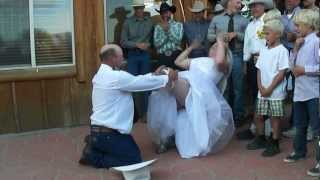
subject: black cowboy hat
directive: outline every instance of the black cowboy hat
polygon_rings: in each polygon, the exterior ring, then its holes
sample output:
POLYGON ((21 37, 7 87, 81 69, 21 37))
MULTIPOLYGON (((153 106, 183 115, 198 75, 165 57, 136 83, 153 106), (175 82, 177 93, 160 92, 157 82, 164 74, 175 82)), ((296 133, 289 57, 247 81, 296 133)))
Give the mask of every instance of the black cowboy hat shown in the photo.
POLYGON ((165 2, 163 2, 160 7, 160 10, 155 9, 157 12, 161 14, 162 13, 167 11, 171 11, 173 13, 177 12, 176 11, 176 7, 173 5, 171 6, 165 2))

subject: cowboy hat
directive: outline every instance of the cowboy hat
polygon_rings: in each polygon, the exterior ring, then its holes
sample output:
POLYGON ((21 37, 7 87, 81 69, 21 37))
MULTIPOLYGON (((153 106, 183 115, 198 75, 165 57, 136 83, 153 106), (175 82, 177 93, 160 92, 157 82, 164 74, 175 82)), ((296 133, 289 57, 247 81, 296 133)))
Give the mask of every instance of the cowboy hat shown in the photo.
POLYGON ((224 7, 220 4, 216 4, 213 11, 213 14, 219 14, 223 12, 224 12, 224 7))
POLYGON ((150 165, 156 161, 156 159, 154 159, 152 160, 136 164, 126 166, 114 167, 111 169, 122 172, 123 175, 125 180, 151 180, 150 169, 150 165))
POLYGON ((192 7, 193 8, 189 8, 190 11, 195 13, 204 11, 204 10, 208 9, 204 4, 202 1, 195 1, 192 7))
POLYGON ((249 6, 249 7, 253 5, 253 4, 260 3, 264 5, 266 9, 270 9, 274 8, 273 0, 250 0, 248 4, 249 6))
POLYGON ((127 10, 122 6, 120 7, 118 7, 114 9, 114 13, 110 15, 110 18, 116 18, 120 16, 124 16, 125 17, 129 14, 130 14, 131 11, 127 10))
POLYGON ((135 7, 144 7, 145 6, 144 1, 145 0, 133 0, 132 5, 130 6, 135 7))
POLYGON ((155 9, 157 12, 161 14, 162 13, 167 11, 171 11, 173 13, 177 12, 176 11, 176 7, 173 5, 171 6, 165 2, 163 2, 160 6, 160 10, 155 9))

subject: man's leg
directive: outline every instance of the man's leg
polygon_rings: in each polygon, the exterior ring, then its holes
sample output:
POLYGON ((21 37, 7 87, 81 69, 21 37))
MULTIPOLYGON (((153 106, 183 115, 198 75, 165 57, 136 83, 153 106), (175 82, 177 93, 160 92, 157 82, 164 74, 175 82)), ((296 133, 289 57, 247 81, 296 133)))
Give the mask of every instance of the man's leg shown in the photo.
MULTIPOLYGON (((146 74, 150 72, 150 65, 151 67, 150 60, 150 56, 148 52, 145 51, 141 53, 140 68, 140 70, 139 74, 146 74)), ((143 121, 146 121, 146 114, 148 106, 148 98, 150 93, 148 92, 141 92, 141 103, 142 117, 143 121)))
POLYGON ((250 140, 254 138, 253 132, 254 134, 255 130, 255 126, 253 121, 254 117, 254 115, 255 101, 258 93, 257 80, 257 68, 255 67, 255 63, 253 58, 251 58, 247 63, 247 78, 248 82, 249 90, 252 100, 252 104, 249 105, 249 116, 247 116, 247 117, 251 123, 250 127, 247 129, 238 133, 237 134, 237 138, 240 140, 250 140))
POLYGON ((233 82, 232 80, 233 86, 233 92, 234 96, 233 103, 233 109, 236 127, 237 125, 238 127, 242 125, 244 120, 244 110, 243 105, 244 107, 243 94, 243 59, 242 53, 234 53, 233 56, 233 65, 232 76, 233 82))
POLYGON ((132 51, 129 50, 128 55, 127 64, 128 68, 127 66, 127 71, 133 75, 138 75, 139 73, 139 57, 137 53, 138 52, 132 51))
POLYGON ((92 133, 91 135, 93 139, 92 142, 91 149, 87 155, 86 158, 92 166, 99 168, 111 168, 109 167, 128 165, 142 162, 141 154, 139 148, 131 135, 121 134, 117 132, 111 132, 109 133, 92 133))

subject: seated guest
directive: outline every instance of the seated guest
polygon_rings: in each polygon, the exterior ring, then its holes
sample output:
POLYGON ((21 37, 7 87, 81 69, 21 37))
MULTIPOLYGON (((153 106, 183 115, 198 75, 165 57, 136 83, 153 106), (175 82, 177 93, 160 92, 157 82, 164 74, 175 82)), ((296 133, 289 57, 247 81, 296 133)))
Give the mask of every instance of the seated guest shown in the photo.
POLYGON ((155 10, 160 13, 161 17, 161 19, 160 23, 155 26, 154 35, 154 45, 159 55, 159 63, 160 65, 164 65, 173 68, 178 68, 174 65, 174 61, 176 58, 181 52, 181 43, 183 36, 183 27, 182 23, 176 22, 175 20, 171 19, 172 14, 176 12, 176 8, 175 6, 171 6, 165 2, 163 2, 160 7, 160 10, 155 10))
POLYGON ((204 17, 204 13, 206 9, 207 9, 202 1, 195 1, 192 8, 189 9, 191 10, 193 19, 192 20, 185 23, 183 29, 184 27, 184 36, 186 39, 188 45, 191 45, 193 41, 199 41, 201 45, 201 46, 196 49, 195 49, 189 54, 190 58, 202 57, 207 56, 208 53, 209 43, 206 39, 207 35, 207 33, 210 21, 207 21, 204 17))
POLYGON ((102 46, 100 53, 101 65, 98 71, 92 80, 93 86, 92 97, 93 113, 90 117, 91 121, 91 134, 86 139, 86 145, 79 163, 85 165, 89 165, 98 168, 109 168, 115 166, 120 166, 138 163, 142 161, 140 150, 133 138, 130 134, 133 126, 134 107, 131 92, 144 91, 148 91, 164 87, 169 82, 176 79, 176 72, 169 70, 168 75, 156 76, 149 74, 137 76, 134 76, 124 71, 118 70, 123 60, 123 53, 120 47, 113 44, 102 46))

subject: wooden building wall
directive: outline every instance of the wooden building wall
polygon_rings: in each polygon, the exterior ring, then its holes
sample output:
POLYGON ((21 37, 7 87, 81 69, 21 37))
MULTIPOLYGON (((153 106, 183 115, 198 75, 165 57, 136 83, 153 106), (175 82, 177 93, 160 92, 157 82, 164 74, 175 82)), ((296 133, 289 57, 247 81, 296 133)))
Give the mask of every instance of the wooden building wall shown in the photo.
MULTIPOLYGON (((104 17, 104 4, 103 0, 74 0, 74 18, 75 36, 76 66, 72 70, 61 68, 57 70, 40 70, 40 73, 33 71, 18 70, 10 72, 4 71, 0 71, 0 134, 11 133, 16 133, 41 129, 73 126, 84 124, 88 124, 91 111, 91 91, 92 89, 91 80, 99 65, 99 60, 98 53, 100 48, 104 43, 105 30, 104 17)), ((191 7, 194 0, 181 0, 182 5, 185 10, 185 18, 190 20, 191 14, 187 7, 191 7)), ((176 19, 183 22, 180 0, 173 0, 173 2, 177 7, 176 19)), ((203 0, 206 4, 209 0, 203 0)))
POLYGON ((42 129, 77 125, 88 123, 91 110, 91 80, 99 65, 98 52, 100 48, 104 43, 104 21, 103 0, 74 0, 75 45, 76 51, 76 67, 74 73, 43 73, 39 76, 22 71, 15 74, 0 71, 0 134, 7 133, 14 133, 42 129))

